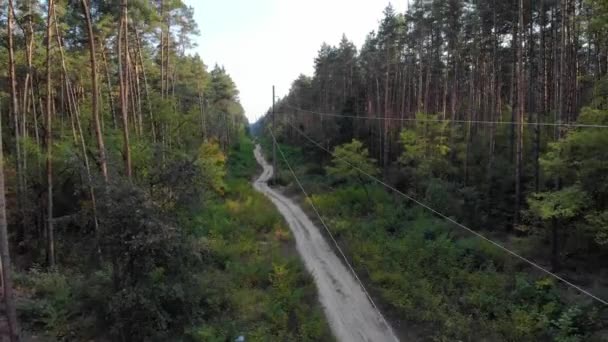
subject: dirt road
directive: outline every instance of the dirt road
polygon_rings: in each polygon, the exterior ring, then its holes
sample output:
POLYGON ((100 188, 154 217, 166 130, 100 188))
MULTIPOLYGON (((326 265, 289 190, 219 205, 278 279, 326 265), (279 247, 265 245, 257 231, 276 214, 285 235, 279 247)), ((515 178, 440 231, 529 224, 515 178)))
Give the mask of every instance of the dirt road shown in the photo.
POLYGON ((341 260, 336 256, 321 234, 319 230, 296 203, 268 186, 267 182, 273 174, 273 168, 263 158, 259 144, 254 151, 257 162, 263 167, 263 173, 254 183, 255 189, 267 196, 275 205, 288 223, 296 241, 297 249, 308 270, 312 275, 317 287, 320 301, 335 337, 340 341, 350 342, 361 341, 377 342, 388 341, 399 341, 390 327, 385 323, 380 314, 372 305, 360 286, 341 260))

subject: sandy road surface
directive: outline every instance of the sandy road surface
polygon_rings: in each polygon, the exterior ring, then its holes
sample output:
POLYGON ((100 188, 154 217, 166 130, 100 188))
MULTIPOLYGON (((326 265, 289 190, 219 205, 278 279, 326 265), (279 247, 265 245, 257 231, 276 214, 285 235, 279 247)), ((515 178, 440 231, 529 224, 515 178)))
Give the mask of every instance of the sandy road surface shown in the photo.
POLYGON ((386 341, 398 341, 391 328, 384 323, 379 312, 374 308, 360 286, 352 275, 326 242, 319 230, 296 203, 268 186, 267 182, 273 174, 273 168, 263 158, 259 144, 254 151, 257 162, 263 167, 263 173, 254 183, 255 189, 267 196, 275 205, 288 223, 292 232, 295 237, 297 249, 308 270, 312 274, 317 287, 321 303, 334 335, 340 341, 350 342, 361 341, 379 342, 386 341))

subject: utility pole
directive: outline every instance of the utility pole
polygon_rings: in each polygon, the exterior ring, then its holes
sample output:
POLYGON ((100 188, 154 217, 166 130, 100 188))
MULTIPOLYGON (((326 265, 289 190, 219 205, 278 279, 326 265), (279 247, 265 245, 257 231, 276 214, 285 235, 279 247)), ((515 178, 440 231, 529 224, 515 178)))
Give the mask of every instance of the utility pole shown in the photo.
POLYGON ((276 183, 277 176, 278 172, 276 160, 277 160, 276 155, 276 135, 275 114, 275 87, 273 84, 272 89, 272 124, 273 146, 273 177, 272 184, 276 183))

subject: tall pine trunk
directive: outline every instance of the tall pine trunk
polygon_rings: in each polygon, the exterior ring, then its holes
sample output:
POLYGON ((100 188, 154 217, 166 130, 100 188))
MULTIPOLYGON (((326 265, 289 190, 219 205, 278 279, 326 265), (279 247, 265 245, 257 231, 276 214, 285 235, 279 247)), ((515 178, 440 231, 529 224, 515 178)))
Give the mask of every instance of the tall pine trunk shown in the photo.
MULTIPOLYGON (((22 153, 21 148, 22 142, 20 138, 20 133, 21 129, 19 120, 20 116, 19 97, 17 90, 17 84, 15 67, 14 42, 13 32, 15 16, 13 0, 8 0, 9 7, 8 11, 7 34, 9 65, 9 76, 11 104, 11 112, 14 124, 16 161, 17 181, 17 205, 19 209, 21 223, 18 233, 18 240, 22 241, 24 237, 24 224, 23 220, 25 219, 23 198, 25 190, 24 187, 24 176, 22 164, 22 153)), ((23 123, 26 120, 22 119, 23 123)))
POLYGON ((383 146, 383 168, 385 175, 388 170, 389 160, 390 122, 389 118, 391 114, 390 113, 390 100, 389 96, 390 92, 390 47, 387 46, 386 67, 385 81, 384 112, 385 119, 384 120, 384 132, 383 137, 384 141, 383 146))
POLYGON ((87 0, 81 0, 83 12, 86 20, 88 37, 89 41, 90 66, 92 87, 92 111, 96 137, 98 150, 99 159, 98 163, 105 181, 108 182, 108 173, 104 140, 102 132, 101 123, 99 112, 99 91, 97 69, 97 59, 95 49, 95 39, 90 12, 88 7, 87 0))
POLYGON ((9 249, 9 243, 7 227, 6 204, 5 192, 4 159, 2 141, 2 130, 0 125, 0 256, 2 279, 3 296, 11 337, 11 342, 16 342, 20 340, 13 290, 12 272, 12 268, 9 249))
POLYGON ((515 226, 519 224, 520 217, 522 190, 522 186, 521 182, 522 178, 523 162, 523 124, 525 108, 524 87, 524 66, 523 55, 524 17, 523 13, 524 9, 523 0, 519 0, 519 11, 518 30, 519 38, 516 47, 517 60, 516 63, 517 87, 517 117, 516 152, 515 179, 515 202, 514 225, 515 226))
POLYGON ((53 224, 53 172, 52 165, 53 137, 52 139, 53 131, 52 125, 53 109, 52 75, 51 72, 51 45, 53 32, 54 0, 48 0, 47 28, 46 57, 46 104, 45 108, 46 120, 46 130, 45 134, 46 156, 47 190, 47 252, 47 260, 49 268, 55 268, 55 263, 54 229, 53 224))
POLYGON ((123 158, 125 166, 125 172, 128 179, 131 179, 132 175, 131 157, 130 150, 128 117, 129 93, 128 70, 129 66, 128 59, 128 41, 127 36, 128 32, 127 9, 127 0, 121 0, 121 12, 119 29, 118 42, 119 79, 120 83, 120 100, 123 129, 123 158))
POLYGON ((150 99, 149 88, 146 70, 143 59, 142 52, 141 44, 139 34, 137 30, 135 30, 135 35, 137 46, 137 52, 139 61, 141 68, 144 81, 144 88, 146 100, 150 122, 150 126, 152 134, 152 140, 155 144, 157 142, 155 122, 152 108, 152 104, 150 99))

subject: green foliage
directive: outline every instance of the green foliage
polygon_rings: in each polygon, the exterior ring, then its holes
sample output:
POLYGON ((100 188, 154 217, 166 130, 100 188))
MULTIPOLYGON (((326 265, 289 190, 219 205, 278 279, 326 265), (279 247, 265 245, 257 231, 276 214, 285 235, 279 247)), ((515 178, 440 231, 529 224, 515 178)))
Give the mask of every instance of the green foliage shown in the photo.
MULTIPOLYGON (((123 76, 114 42, 118 42, 121 12, 117 1, 88 1, 94 37, 88 38, 83 2, 56 1, 51 9, 41 1, 15 2, 16 29, 13 34, 17 88, 23 90, 17 97, 21 105, 16 109, 14 127, 5 86, 0 93, 0 111, 9 118, 3 126, 6 156, 8 210, 13 255, 18 255, 18 265, 24 269, 18 278, 22 325, 51 340, 178 341, 221 315, 228 322, 237 313, 225 308, 233 299, 234 293, 221 294, 221 287, 213 287, 206 283, 228 279, 234 271, 225 265, 218 267, 213 262, 222 257, 222 251, 209 252, 207 231, 194 229, 195 216, 209 207, 225 205, 223 196, 226 188, 226 154, 244 131, 247 123, 235 83, 224 68, 217 66, 210 73, 200 56, 185 54, 195 46, 192 37, 199 33, 192 9, 181 0, 165 0, 161 5, 146 0, 128 3, 129 30, 124 43, 129 45, 132 77, 123 76), (48 220, 52 220, 57 263, 47 272, 41 272, 36 265, 45 263, 48 220), (54 10, 56 17, 50 22, 53 33, 48 65, 45 53, 47 10, 54 10), (98 93, 100 131, 95 125, 92 92, 98 93), (108 175, 101 175, 100 139, 104 144, 108 175), (48 67, 50 97, 38 84, 48 67), (51 106, 52 128, 46 125, 44 104, 48 98, 51 106), (97 65, 91 65, 88 49, 91 44, 96 47, 97 65), (128 150, 132 166, 132 177, 126 178, 126 154, 128 150), (47 193, 52 186, 53 211, 47 212, 47 193), (52 155, 48 176, 52 183, 47 185, 46 157, 50 151, 52 155), (122 91, 118 76, 127 77, 128 90, 122 91), (122 123, 121 103, 127 106, 127 124, 122 123), (98 89, 93 89, 92 67, 97 70, 98 89), (52 146, 45 146, 45 137, 53 137, 52 146)), ((248 243, 238 246, 248 252, 256 248, 258 231, 288 241, 288 232, 274 221, 273 208, 253 199, 240 216, 259 214, 251 226, 229 226, 229 230, 250 230, 248 243)), ((0 65, 8 71, 8 53, 1 51, 0 65)), ((220 329, 211 329, 203 336, 220 335, 233 337, 220 329)), ((214 222, 206 221, 200 224, 207 229, 214 222)), ((241 262, 238 255, 232 254, 233 263, 241 262)), ((275 252, 269 249, 259 253, 275 252)))
POLYGON ((74 333, 78 326, 78 322, 73 322, 69 319, 73 314, 72 310, 74 309, 75 305, 72 286, 78 280, 66 275, 54 272, 45 273, 38 269, 34 269, 27 274, 18 274, 15 280, 17 286, 27 288, 31 291, 26 298, 19 302, 18 310, 21 321, 25 322, 27 329, 40 329, 59 338, 67 337, 74 333))
POLYGON ((425 338, 437 340, 484 340, 533 341, 548 339, 575 339, 590 335, 583 328, 594 320, 594 313, 575 311, 560 300, 554 282, 547 279, 531 280, 523 276, 514 277, 504 271, 514 261, 494 248, 475 239, 459 239, 445 224, 414 208, 410 208, 397 204, 381 189, 371 189, 373 207, 364 213, 358 209, 367 203, 362 191, 351 188, 340 188, 332 192, 314 195, 313 200, 342 244, 357 269, 387 308, 389 316, 399 317, 418 329, 425 338), (568 320, 569 315, 575 316, 576 320, 568 320))
POLYGON ((111 264, 111 291, 107 292, 104 320, 110 328, 110 334, 114 336, 124 336, 130 340, 146 340, 160 337, 166 334, 173 334, 197 321, 200 314, 200 303, 203 293, 198 289, 199 277, 190 271, 201 266, 200 250, 182 231, 162 220, 158 210, 144 192, 127 184, 111 184, 106 194, 99 199, 100 244, 101 258, 111 264))
POLYGON ((595 240, 598 244, 603 245, 608 245, 608 211, 596 212, 592 211, 586 215, 585 218, 589 225, 587 228, 595 235, 595 240))
MULTIPOLYGON (((177 152, 167 156, 166 164, 150 171, 150 177, 155 184, 150 194, 131 182, 113 181, 96 190, 99 225, 99 247, 84 233, 86 253, 79 253, 80 262, 101 263, 99 268, 79 267, 46 273, 35 268, 18 276, 16 283, 24 294, 19 301, 20 318, 27 329, 40 332, 54 340, 90 340, 99 338, 134 341, 220 341, 233 340, 240 334, 253 341, 286 340, 310 341, 331 340, 331 334, 317 301, 313 281, 297 258, 289 230, 272 203, 261 194, 254 191, 247 180, 256 172, 252 141, 243 135, 240 147, 233 147, 227 161, 229 178, 225 179, 226 159, 216 142, 203 143, 195 159, 177 152), (201 202, 197 200, 198 188, 214 191, 212 184, 222 184, 223 196, 205 196, 201 202), (174 215, 192 206, 185 215, 174 215)), ((80 244, 73 244, 73 248, 82 251, 80 244)))
POLYGON ((365 174, 373 176, 377 175, 379 171, 375 165, 376 161, 369 157, 369 152, 360 141, 352 139, 352 142, 336 147, 333 152, 332 166, 328 166, 326 169, 328 174, 342 180, 352 181, 353 180, 360 182, 364 179, 369 180, 365 174))
POLYGON ((221 150, 217 142, 204 142, 199 149, 197 164, 199 167, 203 178, 207 187, 221 194, 224 190, 224 178, 226 174, 225 168, 226 158, 224 154, 221 150))
POLYGON ((453 215, 462 213, 462 201, 459 197, 455 195, 457 193, 454 184, 435 178, 427 181, 427 186, 425 190, 424 197, 425 204, 426 204, 438 211, 447 215, 453 215))
POLYGON ((581 186, 574 185, 555 192, 551 192, 535 194, 528 198, 529 209, 537 216, 544 220, 559 219, 568 219, 573 218, 580 214, 585 208, 589 201, 587 194, 579 187, 581 186))
POLYGON ((251 178, 256 172, 259 166, 253 157, 254 143, 250 138, 244 135, 241 135, 237 144, 235 144, 230 152, 228 162, 229 178, 251 178))
POLYGON ((407 128, 402 131, 400 135, 400 141, 403 148, 403 152, 399 160, 403 167, 405 172, 408 173, 417 180, 421 179, 430 175, 437 178, 444 178, 450 174, 452 167, 447 157, 451 150, 449 144, 449 121, 438 122, 438 115, 430 115, 419 113, 415 116, 417 120, 413 128, 407 128))
MULTIPOLYGON (((591 233, 597 243, 605 244, 606 229, 605 210, 604 206, 608 199, 608 153, 605 147, 608 146, 608 137, 603 130, 594 128, 583 129, 579 128, 568 132, 564 138, 557 142, 550 144, 549 149, 541 158, 541 167, 548 177, 559 180, 562 188, 554 189, 538 194, 533 194, 528 197, 531 214, 543 220, 556 219, 561 221, 568 220, 585 232, 591 233)), ((576 123, 589 125, 598 124, 606 124, 608 120, 608 111, 589 108, 584 108, 576 123)))
POLYGON ((561 314, 557 320, 553 321, 553 323, 556 328, 558 332, 556 338, 555 336, 555 341, 560 342, 576 342, 583 341, 583 336, 579 333, 581 333, 579 325, 581 323, 576 321, 585 318, 581 309, 577 307, 572 307, 567 310, 561 314))
POLYGON ((133 167, 133 171, 137 178, 142 179, 142 180, 149 179, 151 170, 151 166, 154 162, 154 158, 153 151, 149 143, 142 139, 134 139, 131 144, 131 156, 133 167))
POLYGON ((198 236, 210 258, 212 267, 207 270, 208 280, 203 284, 213 296, 207 299, 212 312, 206 324, 192 329, 190 336, 194 341, 216 341, 233 340, 240 334, 253 341, 288 340, 308 341, 331 340, 331 335, 320 309, 316 304, 316 293, 312 280, 294 254, 289 230, 271 202, 261 194, 254 191, 246 179, 254 175, 245 170, 255 172, 251 141, 242 137, 243 146, 233 149, 228 159, 228 175, 240 175, 227 181, 224 203, 213 199, 194 220, 191 228, 194 235, 198 236), (285 249, 293 251, 286 254, 285 249), (246 160, 233 160, 242 158, 246 160))

